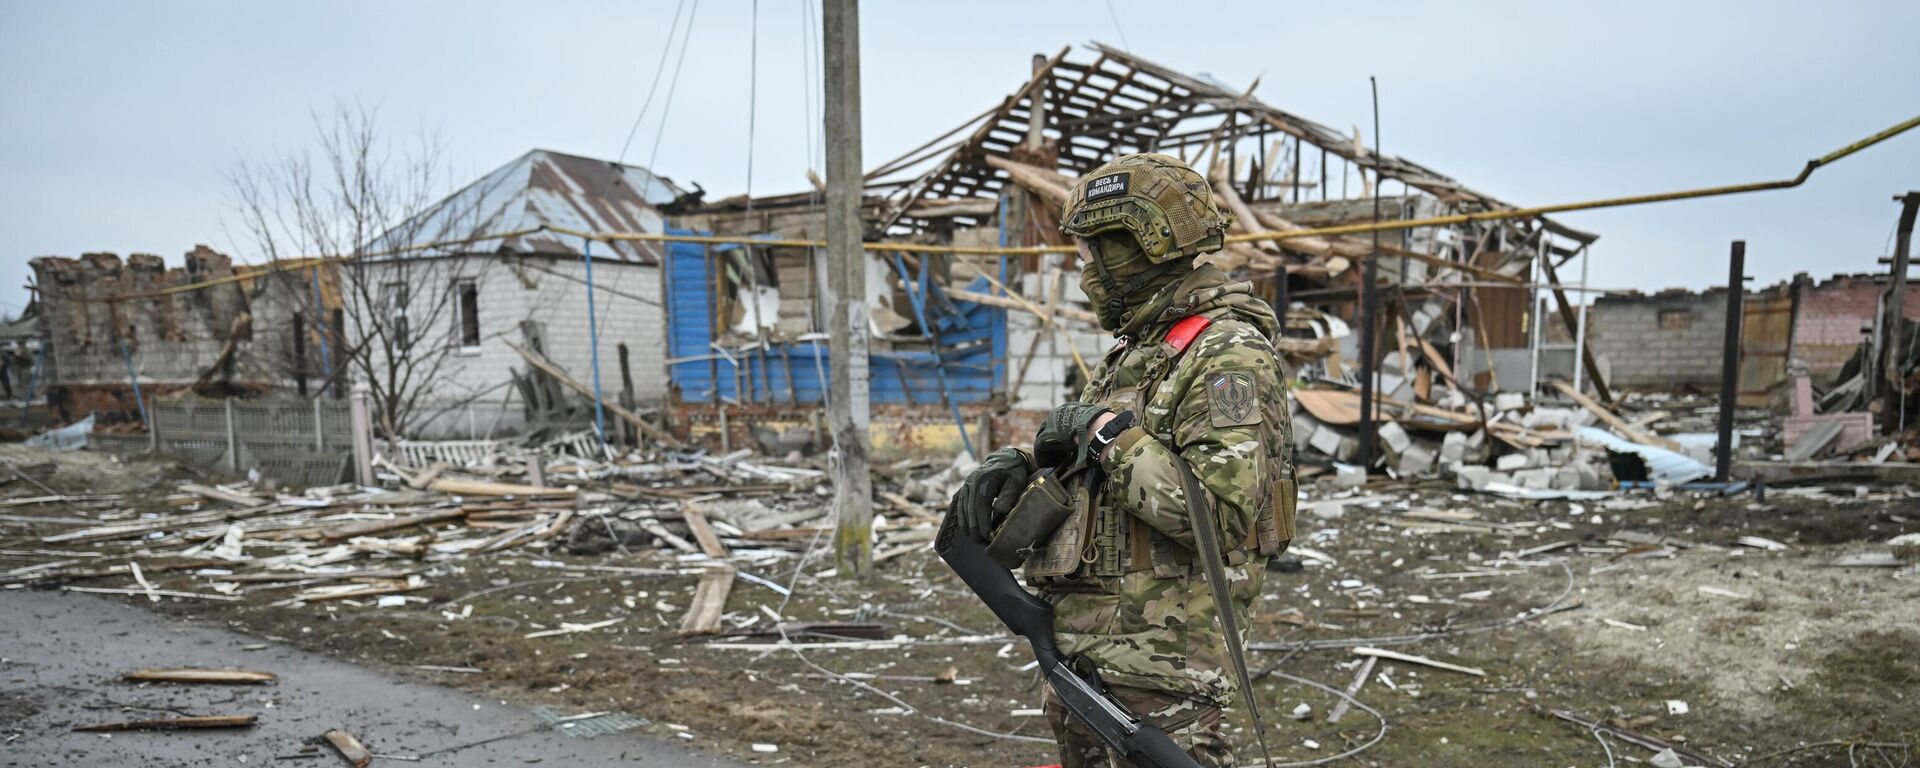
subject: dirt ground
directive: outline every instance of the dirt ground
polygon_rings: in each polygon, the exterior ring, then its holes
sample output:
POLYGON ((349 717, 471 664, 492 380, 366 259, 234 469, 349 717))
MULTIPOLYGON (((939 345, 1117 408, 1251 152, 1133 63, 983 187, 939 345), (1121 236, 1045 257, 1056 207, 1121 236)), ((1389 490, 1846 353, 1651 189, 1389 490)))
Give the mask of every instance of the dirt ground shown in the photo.
MULTIPOLYGON (((1361 662, 1351 646, 1369 645, 1485 670, 1478 676, 1383 659, 1357 696, 1386 721, 1357 708, 1330 725, 1336 696, 1275 675, 1256 684, 1277 762, 1325 759, 1385 736, 1352 760, 1383 766, 1602 766, 1652 758, 1653 751, 1557 718, 1559 710, 1663 740, 1731 765, 1910 765, 1920 732, 1920 573, 1913 567, 1831 568, 1835 557, 1884 550, 1887 538, 1920 529, 1920 498, 1912 488, 1769 489, 1767 498, 1643 494, 1602 501, 1514 502, 1433 484, 1366 487, 1342 507, 1331 489, 1313 488, 1300 525, 1305 567, 1271 571, 1252 628, 1255 666, 1345 689, 1361 662), (1738 543, 1750 535, 1778 542, 1777 551, 1738 543)), ((168 599, 150 607, 183 620, 220 625, 430 682, 569 711, 622 710, 646 717, 645 731, 747 761, 790 765, 1027 766, 1056 762, 1038 707, 1041 693, 1025 652, 929 552, 918 551, 884 562, 870 581, 827 578, 823 553, 754 561, 742 573, 794 589, 790 599, 751 579, 738 580, 727 607, 729 626, 768 625, 772 614, 794 621, 880 622, 889 641, 793 650, 767 637, 681 640, 675 632, 698 579, 695 562, 657 550, 576 557, 557 548, 438 563, 427 572, 429 586, 395 608, 349 602, 276 607, 285 592, 251 591, 243 604, 168 599), (599 630, 528 639, 527 633, 619 618, 599 630), (754 754, 756 741, 781 745, 778 755, 754 754), (617 569, 667 569, 679 575, 624 574, 617 569)), ((7 459, 61 461, 49 484, 65 494, 121 488, 123 508, 172 490, 178 469, 142 462, 126 465, 86 454, 41 460, 7 453, 7 459)), ((0 573, 49 559, 36 537, 71 526, 11 521, 0 524, 0 573)), ((12 518, 87 516, 85 507, 42 505, 2 510, 12 518)), ((191 589, 196 577, 182 573, 156 580, 162 588, 191 589)), ((1250 730, 1235 736, 1243 761, 1256 752, 1250 730)), ((7 484, 0 495, 33 495, 7 484)))

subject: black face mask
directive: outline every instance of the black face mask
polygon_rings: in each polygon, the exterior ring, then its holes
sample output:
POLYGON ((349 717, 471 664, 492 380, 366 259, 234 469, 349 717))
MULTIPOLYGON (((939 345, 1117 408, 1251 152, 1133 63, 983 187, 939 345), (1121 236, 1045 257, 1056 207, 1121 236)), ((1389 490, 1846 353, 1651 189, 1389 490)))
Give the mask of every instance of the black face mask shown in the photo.
POLYGON ((1127 326, 1129 312, 1150 298, 1161 288, 1191 269, 1191 262, 1180 258, 1159 264, 1152 264, 1147 256, 1131 238, 1113 238, 1097 236, 1086 240, 1090 254, 1089 264, 1083 265, 1080 285, 1095 308, 1100 328, 1116 335, 1127 326))

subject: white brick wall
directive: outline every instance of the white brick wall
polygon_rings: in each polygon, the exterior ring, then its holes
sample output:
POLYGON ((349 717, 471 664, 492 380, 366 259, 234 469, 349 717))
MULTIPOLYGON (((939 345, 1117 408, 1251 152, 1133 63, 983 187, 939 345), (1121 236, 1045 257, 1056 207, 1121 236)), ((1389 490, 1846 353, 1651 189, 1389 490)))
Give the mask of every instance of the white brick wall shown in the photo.
MULTIPOLYGON (((477 350, 453 352, 433 385, 433 399, 439 408, 488 392, 469 407, 446 415, 424 430, 425 436, 460 436, 519 428, 523 406, 516 397, 503 413, 499 408, 513 370, 527 371, 529 365, 504 342, 525 346, 520 322, 530 319, 543 325, 547 356, 580 382, 592 384, 592 370, 585 265, 577 259, 465 257, 440 269, 415 271, 416 287, 416 301, 430 301, 428 291, 444 290, 457 278, 472 278, 478 286, 481 342, 477 350)), ((636 399, 642 404, 663 399, 668 388, 665 364, 665 325, 660 269, 655 266, 596 260, 593 267, 600 347, 601 383, 607 401, 617 401, 621 386, 617 345, 627 343, 636 399)), ((438 322, 450 330, 458 321, 457 312, 447 310, 438 322)))
MULTIPOLYGON (((1076 346, 1089 369, 1094 369, 1115 340, 1106 332, 1074 321, 1056 322, 1050 341, 1040 330, 1042 321, 1031 313, 1010 309, 1008 317, 1008 359, 1007 386, 1012 387, 1030 346, 1037 335, 1040 339, 1018 390, 1011 393, 1014 408, 1024 410, 1049 410, 1078 394, 1064 388, 1069 372, 1076 366, 1071 352, 1076 346)), ((1039 274, 1024 275, 1019 290, 1037 304, 1049 294, 1039 274)), ((1078 285, 1078 272, 1067 272, 1062 298, 1079 303, 1073 306, 1084 308, 1085 297, 1078 285)))

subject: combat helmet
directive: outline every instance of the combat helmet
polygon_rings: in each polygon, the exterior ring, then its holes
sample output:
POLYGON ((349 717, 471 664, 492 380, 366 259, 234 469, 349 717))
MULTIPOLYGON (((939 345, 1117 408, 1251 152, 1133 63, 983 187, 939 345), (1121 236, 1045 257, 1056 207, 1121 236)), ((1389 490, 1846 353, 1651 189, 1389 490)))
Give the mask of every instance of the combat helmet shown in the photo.
POLYGON ((1070 191, 1061 216, 1061 232, 1086 239, 1099 233, 1123 228, 1134 234, 1150 263, 1161 264, 1179 257, 1190 258, 1223 248, 1223 237, 1234 218, 1220 210, 1205 179, 1180 159, 1156 152, 1123 155, 1086 174, 1070 191))

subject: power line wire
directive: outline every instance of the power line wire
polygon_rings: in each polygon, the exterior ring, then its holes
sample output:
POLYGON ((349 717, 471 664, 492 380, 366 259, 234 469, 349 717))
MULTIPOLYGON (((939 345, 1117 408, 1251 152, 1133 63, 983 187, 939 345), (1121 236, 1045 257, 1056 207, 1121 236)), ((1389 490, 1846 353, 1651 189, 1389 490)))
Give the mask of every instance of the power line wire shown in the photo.
POLYGON ((1104 0, 1111 19, 1121 40, 1123 50, 1131 55, 1131 47, 1113 4, 1112 0, 1104 0))
POLYGON ((672 79, 670 81, 654 144, 652 148, 647 166, 650 173, 657 159, 657 154, 661 144, 674 96, 677 90, 677 82, 684 65, 685 56, 690 47, 691 31, 697 16, 700 0, 695 0, 688 16, 688 23, 683 33, 681 47, 672 79))
POLYGON ((678 23, 686 0, 680 0, 669 28, 668 37, 663 41, 660 61, 656 64, 656 69, 650 89, 641 109, 634 120, 620 152, 618 162, 624 165, 624 160, 640 125, 652 102, 663 74, 667 57, 672 47, 672 42, 678 27, 678 23))

